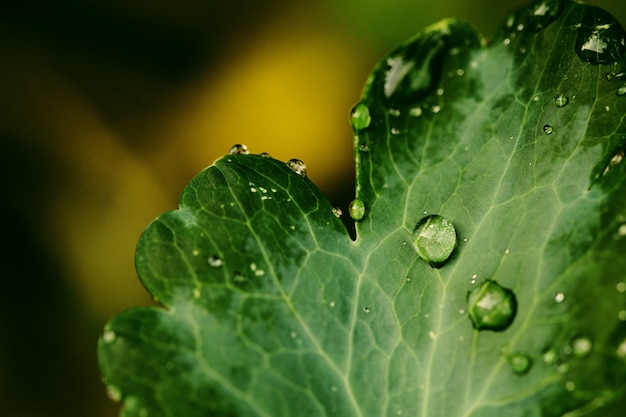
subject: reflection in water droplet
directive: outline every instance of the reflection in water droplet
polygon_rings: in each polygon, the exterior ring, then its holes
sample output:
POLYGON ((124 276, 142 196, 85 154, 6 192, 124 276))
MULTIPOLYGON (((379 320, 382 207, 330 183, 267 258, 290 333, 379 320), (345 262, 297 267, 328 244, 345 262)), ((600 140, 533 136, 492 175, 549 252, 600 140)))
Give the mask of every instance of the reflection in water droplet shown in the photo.
POLYGON ((532 360, 528 355, 518 352, 511 354, 507 356, 507 361, 515 374, 520 375, 524 375, 528 373, 532 366, 532 360))
POLYGON ((535 4, 531 18, 528 23, 529 28, 533 31, 536 32, 545 28, 551 23, 557 19, 561 12, 565 3, 560 0, 547 0, 543 2, 535 4))
POLYGON ((369 314, 371 311, 370 307, 367 307, 367 306, 363 308, 363 311, 367 314, 369 314))
POLYGON ((548 125, 544 125, 543 130, 545 133, 549 135, 553 133, 553 129, 552 126, 548 125))
POLYGON ((354 106, 351 112, 351 122, 354 130, 357 131, 363 130, 369 126, 371 121, 371 118, 368 106, 362 102, 354 106))
POLYGON ((231 147, 228 153, 231 155, 238 154, 242 154, 246 155, 250 153, 249 152, 247 146, 242 144, 236 144, 231 147))
POLYGON ((219 267, 221 266, 223 262, 221 258, 217 256, 213 255, 208 258, 208 262, 211 267, 219 267))
POLYGON ((363 201, 359 199, 355 199, 350 202, 348 209, 349 213, 349 214, 352 219, 356 221, 359 221, 363 219, 365 212, 365 205, 363 201))
POLYGON ((572 339, 571 344, 572 354, 576 357, 581 358, 587 356, 591 351, 593 347, 593 343, 590 338, 583 336, 579 336, 572 339))
POLYGON ((563 107, 567 105, 569 101, 569 99, 566 95, 562 94, 558 94, 555 98, 555 103, 557 107, 563 107))
POLYGON ((485 330, 500 331, 504 330, 510 326, 514 319, 517 311, 517 303, 514 293, 509 289, 503 287, 493 280, 487 280, 467 294, 468 310, 470 318, 475 328, 479 330, 485 330))
POLYGON ((562 293, 556 293, 554 299, 556 303, 560 303, 564 301, 565 297, 566 296, 562 293))
POLYGON ((287 162, 287 166, 294 172, 299 175, 303 177, 306 177, 306 166, 303 161, 302 161, 298 159, 292 159, 287 162))
POLYGON ((438 215, 431 215, 423 218, 418 222, 414 230, 415 238, 415 244, 418 254, 432 266, 439 267, 443 265, 449 258, 456 247, 457 239, 455 227, 448 219, 438 215))

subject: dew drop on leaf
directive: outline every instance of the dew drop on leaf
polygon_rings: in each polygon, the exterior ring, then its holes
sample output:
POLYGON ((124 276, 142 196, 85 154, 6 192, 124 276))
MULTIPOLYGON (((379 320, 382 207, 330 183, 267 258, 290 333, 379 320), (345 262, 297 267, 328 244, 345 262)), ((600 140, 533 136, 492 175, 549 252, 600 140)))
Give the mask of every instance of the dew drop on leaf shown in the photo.
POLYGON ((229 151, 229 155, 240 154, 246 155, 250 153, 249 152, 247 146, 242 144, 236 144, 231 147, 229 151))
POLYGON ((564 301, 565 297, 566 296, 562 293, 557 293, 556 295, 555 293, 554 299, 556 303, 560 303, 564 301))
POLYGON ((555 103, 557 107, 563 107, 567 105, 569 101, 569 99, 566 95, 562 94, 558 94, 555 98, 555 103))
POLYGON ((616 93, 618 96, 622 96, 626 95, 626 85, 623 85, 618 89, 616 93))
POLYGON ((546 0, 534 6, 529 22, 529 27, 535 32, 546 28, 551 23, 556 20, 562 11, 564 4, 561 0, 546 0))
POLYGON ((342 214, 342 210, 338 207, 332 209, 334 215, 338 218, 340 218, 342 214))
POLYGON ((469 316, 475 328, 479 330, 485 330, 500 331, 504 330, 510 326, 514 319, 517 311, 517 303, 514 293, 510 290, 499 285, 496 281, 491 280, 487 280, 468 293, 468 308, 469 316))
POLYGON ((545 364, 550 365, 554 365, 558 360, 558 356, 555 350, 551 348, 546 348, 542 353, 542 357, 545 364))
POLYGON ((292 159, 287 162, 287 166, 294 172, 299 175, 303 177, 306 177, 306 166, 304 162, 298 159, 292 159))
POLYGON ((353 220, 358 221, 362 220, 364 216, 365 212, 365 205, 363 201, 359 199, 355 199, 350 202, 348 209, 349 213, 349 214, 353 220))
POLYGON ((545 132, 548 136, 549 135, 553 133, 553 127, 550 125, 544 125, 543 128, 544 134, 545 132))
POLYGON ((352 110, 350 115, 352 125, 354 130, 357 131, 363 130, 369 126, 371 121, 371 118, 368 106, 362 102, 355 105, 352 110))
POLYGON ((603 10, 595 8, 589 8, 586 15, 582 19, 580 26, 578 28, 575 46, 575 50, 580 59, 594 65, 610 65, 616 62, 618 58, 624 56, 626 52, 626 47, 625 43, 626 33, 619 23, 607 12, 603 10))
POLYGON ((267 158, 271 158, 271 155, 267 152, 263 152, 259 155, 262 157, 267 158))
POLYGON ((583 336, 578 336, 571 340, 571 347, 572 353, 575 357, 582 358, 587 356, 591 351, 593 347, 593 342, 589 337, 583 336))
POLYGON ((518 352, 508 355, 506 358, 513 372, 518 375, 524 375, 528 373, 532 366, 532 359, 527 355, 523 353, 518 352))
POLYGON ((421 219, 417 224, 414 230, 415 240, 415 245, 419 256, 428 262, 431 266, 438 267, 442 266, 449 258, 456 247, 457 241, 456 231, 454 226, 451 221, 439 215, 430 215, 421 219))
POLYGON ((208 258, 208 264, 212 267, 219 267, 221 266, 223 262, 221 258, 217 256, 213 255, 208 258))

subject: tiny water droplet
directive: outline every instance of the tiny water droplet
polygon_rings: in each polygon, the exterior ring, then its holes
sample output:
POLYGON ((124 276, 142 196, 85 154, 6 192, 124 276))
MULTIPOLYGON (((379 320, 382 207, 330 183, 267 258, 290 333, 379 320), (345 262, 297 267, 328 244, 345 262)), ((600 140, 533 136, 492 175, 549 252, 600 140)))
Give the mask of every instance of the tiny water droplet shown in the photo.
POLYGON ((110 330, 106 330, 108 331, 105 331, 102 337, 103 341, 106 343, 112 343, 116 338, 116 333, 110 330))
POLYGON ((587 356, 591 351, 593 347, 593 342, 589 337, 583 336, 578 336, 571 340, 571 345, 572 353, 575 357, 582 358, 587 356))
POLYGON ((414 230, 415 238, 415 246, 420 257, 428 262, 432 267, 440 267, 447 261, 456 247, 457 241, 456 231, 454 225, 447 219, 439 215, 430 215, 421 219, 417 224, 414 230))
POLYGON ((363 311, 367 314, 369 314, 371 311, 370 307, 367 307, 367 306, 363 308, 363 311))
POLYGON ((245 277, 241 272, 237 271, 236 270, 233 274, 233 281, 236 283, 242 283, 246 281, 245 277))
POLYGON ((291 159, 287 162, 287 166, 294 172, 299 175, 303 177, 306 177, 306 166, 304 162, 298 159, 291 159))
POLYGON ((553 129, 551 125, 544 125, 543 128, 544 134, 545 132, 548 136, 549 135, 553 133, 553 129))
POLYGON ((247 146, 242 144, 234 144, 229 150, 229 155, 240 154, 246 155, 250 153, 249 152, 247 146))
POLYGON ((220 267, 223 263, 222 259, 219 257, 215 255, 208 257, 208 262, 211 267, 220 267))
POLYGON ((560 303, 564 301, 565 297, 566 296, 562 293, 557 293, 556 295, 555 293, 554 299, 556 303, 560 303))
POLYGON ((338 207, 336 207, 332 209, 334 215, 338 218, 340 218, 342 215, 342 210, 338 207))
POLYGON ((510 326, 514 319, 517 311, 517 303, 514 293, 510 290, 499 285, 496 281, 490 280, 486 280, 480 285, 469 292, 467 297, 468 303, 468 310, 470 318, 474 326, 478 330, 485 330, 500 331, 504 330, 510 326))
POLYGON ((626 321, 626 310, 620 310, 618 314, 618 319, 621 321, 626 321))
POLYGON ((569 101, 569 99, 566 95, 562 94, 558 94, 555 98, 555 103, 557 107, 563 107, 567 105, 569 101))
POLYGON ((398 109, 392 108, 388 110, 390 115, 394 117, 399 117, 401 115, 401 111, 398 109))
POLYGON ((112 385, 108 385, 106 390, 108 398, 115 402, 120 402, 122 398, 122 395, 120 390, 116 387, 112 385))
POLYGON ((194 298, 199 299, 201 295, 201 292, 199 288, 194 288, 193 292, 193 296, 194 298))
POLYGON ((623 282, 618 282, 616 285, 616 289, 619 293, 623 293, 626 292, 626 283, 622 281, 623 282))
POLYGON ((363 219, 365 212, 365 205, 363 201, 359 199, 355 199, 350 202, 350 203, 348 207, 348 211, 351 218, 356 221, 359 221, 363 219))
POLYGON ((558 356, 555 350, 551 348, 546 348, 542 353, 542 357, 544 361, 544 363, 548 365, 552 365, 556 364, 558 360, 558 356))
POLYGON ((510 38, 506 38, 503 40, 503 44, 506 46, 508 46, 509 45, 511 41, 510 38))
POLYGON ((409 110, 409 115, 413 117, 419 117, 422 115, 423 111, 421 107, 414 107, 409 110))
POLYGON ((525 24, 521 23, 519 24, 518 24, 516 28, 518 32, 519 31, 520 32, 524 30, 524 25, 525 24))
POLYGON ((626 95, 626 85, 623 85, 618 89, 616 93, 618 96, 622 96, 626 95))
POLYGON ((352 110, 350 115, 352 126, 355 131, 359 131, 365 129, 370 125, 371 121, 371 117, 370 113, 369 108, 365 103, 362 102, 355 105, 352 110))
POLYGON ((439 113, 441 110, 441 106, 439 105, 433 105, 431 108, 431 112, 435 114, 439 113))
POLYGON ((259 155, 262 157, 267 158, 271 158, 271 155, 270 154, 266 152, 263 152, 259 155))
POLYGON ((335 303, 334 301, 330 301, 329 303, 329 307, 332 308, 334 308, 336 304, 335 303))
POLYGON ((626 359, 626 337, 620 344, 616 350, 616 356, 617 356, 622 359, 626 359))
POLYGON ((530 370, 532 366, 532 359, 527 355, 523 353, 518 352, 509 354, 506 358, 513 372, 518 375, 523 375, 527 374, 530 370))
POLYGON ((571 392, 575 390, 576 386, 574 382, 572 381, 567 381, 565 384, 566 391, 567 390, 571 392))
POLYGON ((390 131, 392 135, 396 135, 400 134, 400 130, 398 128, 394 127, 392 127, 390 131))
POLYGON ((192 255, 194 256, 198 256, 199 254, 200 253, 198 249, 194 249, 193 251, 192 249, 192 255))
POLYGON ((365 152, 369 151, 369 147, 367 143, 361 143, 359 146, 359 150, 363 152, 365 152))

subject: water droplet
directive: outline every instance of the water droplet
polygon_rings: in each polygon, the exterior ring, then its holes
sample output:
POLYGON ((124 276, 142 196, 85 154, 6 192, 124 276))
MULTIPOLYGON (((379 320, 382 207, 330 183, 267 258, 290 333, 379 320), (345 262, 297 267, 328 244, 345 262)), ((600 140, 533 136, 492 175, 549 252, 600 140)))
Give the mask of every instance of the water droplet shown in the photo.
POLYGON ((578 26, 575 46, 577 55, 584 61, 594 65, 609 65, 615 63, 617 58, 625 55, 626 47, 624 41, 626 34, 620 24, 607 12, 603 10, 595 8, 588 8, 586 14, 582 17, 580 25, 578 26))
POLYGON ((294 172, 299 175, 303 177, 306 177, 306 166, 303 161, 302 161, 298 159, 291 159, 287 162, 287 166, 294 172))
POLYGON ((342 215, 342 210, 338 207, 332 209, 334 215, 338 218, 340 218, 342 215))
POLYGON ((457 239, 455 227, 449 220, 439 215, 430 215, 421 219, 417 224, 414 231, 415 237, 415 244, 418 254, 433 267, 440 267, 447 261, 456 247, 457 239))
POLYGON ((618 89, 616 93, 618 96, 622 96, 626 95, 626 85, 623 85, 618 89))
POLYGON ((266 152, 263 152, 259 155, 262 157, 267 158, 271 158, 271 155, 270 154, 266 152))
POLYGON ((509 45, 511 41, 510 38, 506 38, 503 40, 503 44, 506 46, 508 46, 509 45))
POLYGON ((120 402, 122 398, 122 395, 120 390, 116 387, 112 385, 108 385, 107 388, 107 394, 108 398, 115 402, 120 402))
POLYGON ((215 255, 208 257, 208 262, 211 267, 220 267, 223 263, 222 259, 219 257, 215 255))
POLYGON ((103 334, 102 339, 105 343, 112 343, 116 338, 116 333, 110 330, 106 330, 103 334))
POLYGON ((543 350, 542 357, 544 361, 547 365, 552 365, 556 364, 558 360, 558 356, 555 350, 551 348, 550 348, 543 350))
POLYGON ((527 355, 523 353, 518 352, 507 355, 506 359, 514 373, 518 375, 524 375, 529 372, 532 366, 532 359, 527 355))
POLYGON ((556 293, 554 299, 556 303, 560 303, 564 301, 565 297, 566 296, 562 293, 556 293))
POLYGON ((620 310, 618 314, 618 319, 621 321, 626 321, 626 310, 620 310))
POLYGON ((356 221, 359 221, 363 219, 365 212, 365 205, 363 201, 359 199, 355 199, 350 202, 350 203, 348 207, 348 211, 351 218, 356 221))
POLYGON ((371 311, 370 307, 367 307, 367 306, 363 308, 363 311, 367 314, 369 314, 371 311))
POLYGON ((246 279, 244 275, 240 272, 239 271, 235 271, 233 274, 233 282, 238 283, 242 283, 246 281, 246 279))
POLYGON ((551 125, 544 125, 543 128, 544 134, 545 132, 548 136, 549 135, 553 133, 553 129, 551 125))
POLYGON ((362 102, 355 105, 352 110, 350 115, 352 126, 355 131, 359 131, 364 129, 369 126, 371 121, 371 117, 368 106, 362 102))
POLYGON ((570 391, 570 392, 575 390, 576 386, 574 382, 572 381, 567 381, 565 384, 565 386, 566 390, 570 391))
POLYGON ((390 131, 392 135, 396 135, 400 134, 400 130, 398 128, 394 127, 392 127, 390 131))
POLYGON ((361 143, 359 146, 359 150, 363 152, 365 152, 369 151, 369 147, 367 143, 361 143))
POLYGON ((516 28, 518 32, 519 31, 520 32, 524 30, 524 25, 525 24, 521 23, 519 24, 518 24, 516 28))
POLYGON ((250 153, 249 152, 247 146, 242 144, 234 144, 229 150, 229 155, 240 154, 246 155, 250 153))
POLYGON ((563 107, 567 105, 569 101, 569 99, 566 95, 562 94, 558 94, 555 98, 555 103, 557 107, 563 107))
POLYGON ((571 344, 572 354, 576 357, 581 358, 587 356, 591 351, 593 347, 593 342, 589 337, 583 336, 578 336, 571 340, 571 344))
POLYGON ((502 331, 509 327, 515 317, 517 309, 517 303, 514 293, 509 289, 503 287, 493 280, 487 280, 479 286, 475 288, 468 293, 468 310, 470 318, 475 328, 479 330, 483 330, 502 331))
POLYGON ((624 282, 618 282, 616 285, 616 290, 620 293, 622 293, 626 292, 626 283, 624 282))
POLYGON ((419 117, 422 115, 423 111, 421 107, 414 107, 409 110, 409 115, 413 117, 419 117))
POLYGON ((399 117, 401 115, 401 111, 398 109, 392 108, 388 110, 390 115, 394 117, 399 117))
POLYGON ((433 340, 435 340, 437 337, 435 332, 434 331, 430 331, 429 333, 429 337, 433 340))
POLYGON ((194 256, 198 256, 199 254, 200 253, 198 249, 194 249, 193 251, 192 249, 192 255, 194 256))
POLYGON ((441 110, 441 106, 439 105, 433 105, 431 108, 431 112, 434 114, 436 114, 440 112, 441 110))
POLYGON ((332 308, 334 308, 336 304, 335 303, 334 301, 330 301, 329 303, 329 307, 332 308))
POLYGON ((622 359, 625 359, 626 357, 626 337, 620 344, 616 350, 616 356, 617 356, 622 359))
POLYGON ((529 28, 533 31, 536 32, 545 28, 551 23, 557 19, 563 8, 564 2, 557 0, 547 0, 535 5, 532 12, 531 18, 528 23, 529 28))

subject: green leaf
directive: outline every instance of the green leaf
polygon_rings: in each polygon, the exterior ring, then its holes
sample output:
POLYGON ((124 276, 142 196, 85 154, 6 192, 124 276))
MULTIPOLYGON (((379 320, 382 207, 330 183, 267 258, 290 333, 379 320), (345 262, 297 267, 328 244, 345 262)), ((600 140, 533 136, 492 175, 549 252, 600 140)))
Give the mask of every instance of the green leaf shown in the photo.
POLYGON ((107 325, 99 344, 100 367, 111 396, 124 403, 123 416, 475 416, 581 416, 599 412, 626 394, 626 164, 621 163, 626 147, 626 33, 607 12, 569 0, 538 1, 512 15, 489 44, 466 24, 450 19, 432 26, 384 58, 374 70, 352 115, 357 169, 356 197, 350 211, 356 218, 357 239, 352 241, 331 205, 305 175, 298 161, 286 163, 238 147, 194 178, 181 195, 180 208, 162 215, 145 230, 137 246, 136 265, 143 284, 165 308, 141 308, 121 313, 107 325))

